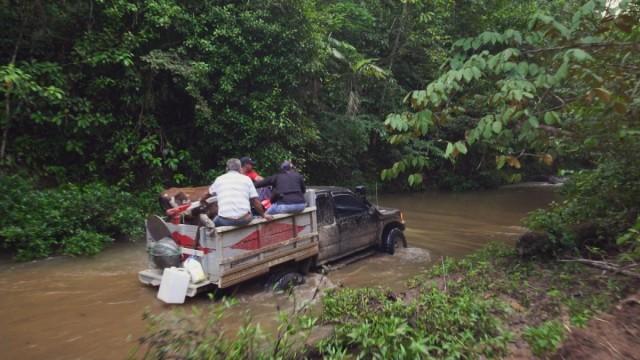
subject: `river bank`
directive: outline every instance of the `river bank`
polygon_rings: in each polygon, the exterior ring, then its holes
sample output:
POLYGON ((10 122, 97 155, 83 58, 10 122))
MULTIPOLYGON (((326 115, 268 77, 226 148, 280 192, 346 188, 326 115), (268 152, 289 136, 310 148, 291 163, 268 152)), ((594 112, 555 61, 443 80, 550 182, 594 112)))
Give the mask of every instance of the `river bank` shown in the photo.
POLYGON ((300 293, 293 293, 291 300, 297 308, 282 310, 276 331, 262 334, 248 313, 238 332, 224 333, 217 325, 227 317, 226 312, 234 306, 222 301, 203 312, 151 319, 152 328, 144 340, 144 349, 150 350, 152 358, 178 357, 273 358, 340 358, 347 356, 366 358, 498 358, 521 359, 542 358, 637 359, 639 354, 640 308, 637 279, 610 274, 573 262, 523 260, 518 258, 512 246, 494 243, 463 258, 441 258, 429 269, 409 280, 402 291, 382 287, 334 288, 322 291, 320 283, 305 299, 300 299, 300 293), (322 298, 320 307, 305 307, 306 301, 322 298))

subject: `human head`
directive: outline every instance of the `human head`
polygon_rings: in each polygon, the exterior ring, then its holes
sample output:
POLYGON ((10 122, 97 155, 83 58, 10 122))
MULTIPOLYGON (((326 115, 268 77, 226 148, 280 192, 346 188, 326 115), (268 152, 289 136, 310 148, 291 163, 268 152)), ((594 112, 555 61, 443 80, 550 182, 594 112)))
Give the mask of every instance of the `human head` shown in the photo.
POLYGON ((293 165, 291 161, 290 160, 287 160, 283 161, 280 167, 282 171, 288 171, 292 169, 293 167, 293 165))
POLYGON ((240 160, 242 169, 246 172, 248 172, 252 170, 255 163, 255 161, 251 158, 247 156, 240 158, 240 160))
POLYGON ((232 158, 227 161, 227 171, 237 171, 239 172, 241 168, 241 163, 239 159, 235 158, 232 158))

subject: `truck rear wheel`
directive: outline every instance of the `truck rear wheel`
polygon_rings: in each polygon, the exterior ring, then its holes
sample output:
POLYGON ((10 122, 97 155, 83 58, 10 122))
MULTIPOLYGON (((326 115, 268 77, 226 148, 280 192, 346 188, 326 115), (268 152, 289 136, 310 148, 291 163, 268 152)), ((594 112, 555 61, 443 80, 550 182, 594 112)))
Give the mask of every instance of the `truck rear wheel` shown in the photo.
POLYGON ((304 276, 300 273, 293 270, 289 270, 285 271, 276 272, 269 276, 266 285, 266 290, 279 291, 284 291, 295 286, 299 285, 304 283, 304 276))
POLYGON ((382 247, 383 251, 387 253, 392 255, 395 253, 396 247, 402 246, 407 247, 406 240, 402 231, 398 228, 392 228, 387 234, 382 243, 382 247))

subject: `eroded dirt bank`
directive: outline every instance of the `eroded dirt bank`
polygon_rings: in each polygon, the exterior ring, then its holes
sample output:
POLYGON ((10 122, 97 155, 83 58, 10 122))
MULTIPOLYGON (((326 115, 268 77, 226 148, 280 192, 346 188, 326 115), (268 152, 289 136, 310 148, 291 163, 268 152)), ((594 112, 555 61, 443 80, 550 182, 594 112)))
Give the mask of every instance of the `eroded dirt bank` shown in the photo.
POLYGON ((608 313, 599 314, 589 321, 585 329, 577 329, 572 332, 552 359, 640 359, 640 291, 623 300, 608 313))

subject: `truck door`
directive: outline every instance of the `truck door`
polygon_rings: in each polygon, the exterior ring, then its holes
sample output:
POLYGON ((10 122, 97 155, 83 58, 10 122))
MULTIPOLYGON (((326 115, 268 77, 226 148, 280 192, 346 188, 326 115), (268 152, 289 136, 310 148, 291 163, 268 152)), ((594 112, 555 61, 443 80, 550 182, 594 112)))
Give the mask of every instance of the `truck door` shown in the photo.
POLYGON ((338 257, 340 254, 340 240, 338 228, 335 220, 333 199, 329 193, 319 193, 316 197, 316 203, 318 227, 319 239, 319 249, 318 262, 321 263, 324 261, 338 257))
POLYGON ((334 193, 333 197, 335 208, 336 221, 340 235, 340 251, 342 255, 374 244, 376 240, 377 228, 376 219, 369 212, 369 206, 360 198, 351 193, 334 193))

